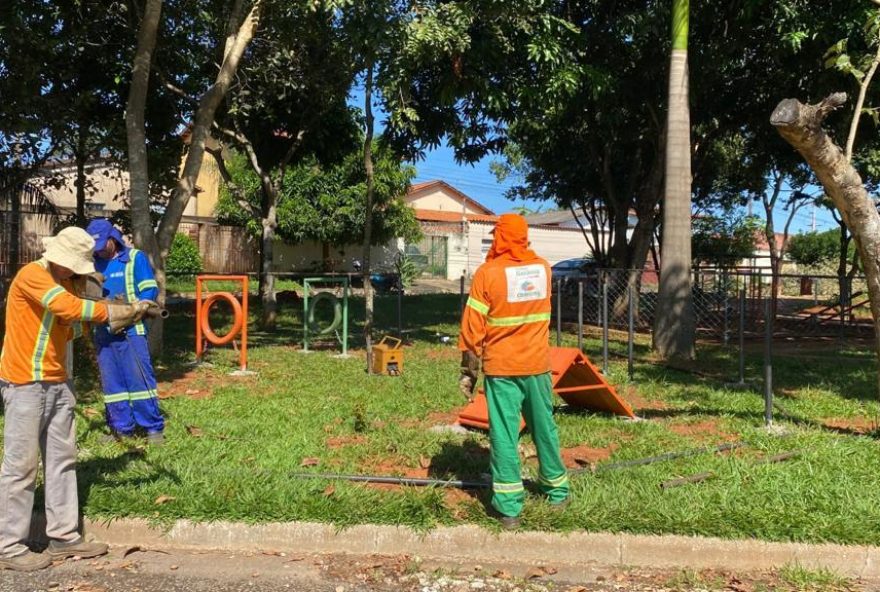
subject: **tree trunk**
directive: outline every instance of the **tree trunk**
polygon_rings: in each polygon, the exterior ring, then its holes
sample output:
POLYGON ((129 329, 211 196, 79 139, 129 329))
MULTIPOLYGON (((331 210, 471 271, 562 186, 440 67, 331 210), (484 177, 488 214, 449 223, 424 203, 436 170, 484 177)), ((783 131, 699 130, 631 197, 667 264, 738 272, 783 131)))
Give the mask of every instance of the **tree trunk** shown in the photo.
POLYGON ((660 285, 653 337, 655 350, 665 359, 693 359, 695 331, 691 283, 691 210, 690 131, 688 97, 687 44, 689 0, 673 0, 673 40, 669 79, 669 104, 668 109, 665 189, 661 254, 660 285))
POLYGON ((364 331, 366 352, 367 370, 368 374, 372 373, 372 329, 374 317, 374 301, 370 275, 371 260, 372 221, 374 182, 374 176, 372 154, 372 145, 374 130, 374 119, 372 109, 373 65, 372 61, 368 59, 365 86, 365 99, 364 97, 366 131, 363 149, 364 161, 366 176, 365 218, 363 249, 363 280, 365 303, 365 318, 364 331))
POLYGON ((275 286, 275 277, 272 271, 274 244, 277 226, 277 187, 269 180, 268 185, 263 187, 263 201, 261 227, 261 256, 260 295, 262 306, 261 327, 266 330, 272 330, 276 327, 277 315, 277 304, 275 286))
MULTIPOLYGON (((135 246, 147 253, 153 266, 159 288, 159 303, 164 306, 165 288, 164 264, 155 255, 157 251, 150 213, 149 179, 145 127, 145 107, 148 90, 152 56, 161 14, 162 0, 147 0, 139 28, 137 46, 132 71, 132 79, 125 114, 130 182, 130 196, 133 239, 135 246)), ((160 355, 162 348, 162 320, 158 319, 150 326, 149 343, 151 354, 160 355)))
MULTIPOLYGON (((805 159, 840 213, 855 240, 866 279, 875 331, 877 359, 880 365, 880 215, 869 196, 858 173, 847 159, 845 154, 822 129, 822 123, 829 113, 844 104, 846 100, 846 93, 834 93, 816 105, 805 105, 794 99, 787 99, 780 102, 771 115, 770 122, 778 131, 805 159)), ((878 373, 878 393, 880 393, 880 373, 878 373)))
POLYGON ((86 182, 85 175, 85 165, 87 158, 85 142, 85 133, 81 124, 78 133, 77 149, 75 154, 76 172, 76 179, 75 183, 76 193, 76 202, 75 225, 85 228, 86 224, 86 218, 85 209, 86 201, 85 186, 86 182))
POLYGON ((181 176, 170 198, 158 229, 156 238, 158 249, 157 255, 164 261, 167 255, 185 209, 195 189, 197 179, 204 157, 206 144, 214 119, 215 113, 229 88, 235 75, 240 61, 258 26, 263 4, 262 0, 255 0, 250 12, 242 20, 235 10, 229 21, 227 40, 224 50, 224 57, 214 83, 202 96, 191 127, 191 140, 181 176))

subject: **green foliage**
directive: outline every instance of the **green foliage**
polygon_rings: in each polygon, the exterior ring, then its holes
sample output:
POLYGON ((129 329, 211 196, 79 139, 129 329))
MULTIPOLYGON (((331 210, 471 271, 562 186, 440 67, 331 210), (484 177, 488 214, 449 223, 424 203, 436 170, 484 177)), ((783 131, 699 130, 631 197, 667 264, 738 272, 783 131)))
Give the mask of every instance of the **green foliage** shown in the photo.
MULTIPOLYGON (((786 251, 789 258, 799 265, 810 267, 818 266, 836 261, 840 255, 840 231, 836 229, 819 232, 808 232, 791 236, 786 251)), ((850 259, 854 248, 850 243, 850 259)))
MULTIPOLYGON (((322 165, 314 158, 308 158, 286 172, 277 205, 278 235, 286 241, 296 244, 311 240, 338 246, 362 243, 365 218, 366 176, 360 151, 355 148, 337 165, 322 165)), ((413 167, 403 165, 388 149, 377 142, 374 146, 374 178, 375 186, 372 242, 376 245, 384 244, 394 238, 403 238, 410 242, 417 241, 422 235, 413 211, 402 200, 414 172, 413 167)), ((247 227, 253 236, 259 236, 260 222, 247 214, 233 198, 228 188, 223 188, 217 210, 218 219, 223 222, 247 227)), ((249 170, 242 155, 233 155, 228 165, 230 172, 238 186, 244 189, 248 200, 255 205, 260 203, 260 180, 249 170)))
POLYGON ((725 216, 705 216, 695 217, 693 221, 692 242, 692 257, 695 262, 704 262, 714 266, 724 267, 737 265, 740 261, 753 256, 755 250, 758 234, 762 226, 761 221, 755 217, 740 217, 733 215, 725 216))
POLYGON ((409 288, 413 283, 416 278, 420 275, 421 271, 416 263, 405 251, 400 251, 395 262, 395 271, 400 279, 401 285, 405 288, 409 288))
POLYGON ((166 262, 165 269, 168 274, 183 275, 194 275, 200 273, 203 269, 202 259, 197 245, 188 235, 181 233, 177 233, 174 237, 166 262))

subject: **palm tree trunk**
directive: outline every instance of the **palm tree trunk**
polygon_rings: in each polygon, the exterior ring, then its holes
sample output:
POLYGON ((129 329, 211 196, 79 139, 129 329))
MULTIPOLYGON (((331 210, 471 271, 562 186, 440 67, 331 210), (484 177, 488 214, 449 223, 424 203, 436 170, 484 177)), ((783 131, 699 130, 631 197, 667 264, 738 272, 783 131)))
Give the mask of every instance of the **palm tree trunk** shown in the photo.
POLYGON ((695 331, 691 283, 691 156, 688 89, 687 48, 689 0, 673 0, 672 51, 670 66, 665 186, 659 298, 653 337, 655 350, 665 359, 676 358, 693 359, 695 331))

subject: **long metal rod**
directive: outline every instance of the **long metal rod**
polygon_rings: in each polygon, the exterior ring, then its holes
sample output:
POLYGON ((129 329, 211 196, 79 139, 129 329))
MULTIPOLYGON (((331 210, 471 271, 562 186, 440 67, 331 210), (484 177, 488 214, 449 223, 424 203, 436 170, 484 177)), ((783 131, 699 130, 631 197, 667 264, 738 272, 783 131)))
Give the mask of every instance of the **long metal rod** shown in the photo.
MULTIPOLYGON (((338 480, 383 484, 421 486, 436 486, 463 489, 487 489, 491 487, 491 482, 481 481, 451 480, 423 478, 400 477, 385 475, 363 475, 320 473, 291 473, 290 477, 300 479, 315 479, 338 480)), ((596 472, 601 472, 651 464, 664 461, 710 453, 715 453, 739 448, 747 445, 743 442, 724 443, 714 447, 706 447, 667 453, 649 457, 614 463, 601 464, 596 468, 596 472)), ((591 468, 570 469, 569 474, 577 474, 591 471, 591 468)))

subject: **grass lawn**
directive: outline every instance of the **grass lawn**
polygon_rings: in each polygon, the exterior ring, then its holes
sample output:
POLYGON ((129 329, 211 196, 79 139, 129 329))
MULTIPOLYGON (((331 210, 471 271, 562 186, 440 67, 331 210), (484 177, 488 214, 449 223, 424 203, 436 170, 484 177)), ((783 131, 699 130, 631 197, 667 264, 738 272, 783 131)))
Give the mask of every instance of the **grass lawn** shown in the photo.
MULTIPOLYGON (((194 276, 169 276, 167 283, 167 292, 170 294, 194 294, 196 289, 196 284, 194 276)), ((237 292, 241 290, 240 282, 211 281, 206 284, 211 291, 228 291, 237 292)), ((276 291, 301 290, 302 286, 294 280, 280 278, 276 280, 276 291)), ((249 279, 249 291, 255 292, 259 284, 258 277, 252 275, 249 279)))
MULTIPOLYGON (((192 305, 174 312, 166 327, 167 347, 161 369, 162 406, 168 421, 166 446, 158 449, 99 443, 104 421, 93 368, 80 359, 79 388, 80 495, 89 518, 144 517, 161 522, 176 519, 262 521, 308 520, 347 525, 366 522, 410 525, 422 529, 465 522, 494 525, 486 510, 487 494, 435 488, 381 486, 290 477, 295 472, 367 473, 478 479, 488 471, 488 441, 480 432, 461 435, 431 431, 432 426, 450 423, 464 402, 456 387, 459 355, 454 347, 459 295, 407 296, 403 313, 412 343, 406 350, 402 377, 366 377, 362 350, 343 360, 324 352, 300 354, 300 309, 294 304, 282 310, 281 329, 273 335, 251 332, 250 366, 258 375, 239 379, 228 376, 237 355, 230 349, 216 349, 208 356, 213 366, 189 367, 193 349, 192 305), (444 345, 440 335, 454 336, 444 345)), ((722 385, 736 376, 735 350, 702 346, 694 373, 644 362, 637 363, 635 381, 627 383, 625 359, 613 355, 609 379, 646 420, 636 422, 558 408, 556 414, 568 466, 624 460, 730 441, 745 441, 748 446, 729 453, 707 454, 614 471, 587 472, 572 477, 573 503, 561 514, 552 513, 538 495, 529 495, 524 516, 524 528, 560 531, 576 530, 690 534, 818 542, 880 544, 880 451, 874 431, 878 408, 874 394, 876 371, 871 351, 849 351, 829 347, 781 350, 774 367, 774 384, 780 405, 797 421, 778 419, 786 435, 772 435, 762 427, 763 401, 757 391, 736 391, 722 385), (709 480, 662 491, 662 480, 711 471, 709 480), (759 465, 761 457, 796 450, 801 456, 785 462, 759 465)), ((396 324, 396 298, 378 298, 377 327, 391 331, 396 324)), ((761 377, 760 347, 747 359, 749 377, 761 377)), ((588 337, 585 348, 598 364, 600 343, 588 337)), ((527 434, 522 439, 523 456, 532 457, 533 446, 527 434)), ((535 459, 526 459, 525 474, 535 475, 535 459)), ((359 324, 362 305, 357 300, 352 308, 359 324)), ((647 359, 647 345, 638 346, 639 357, 647 359)))

